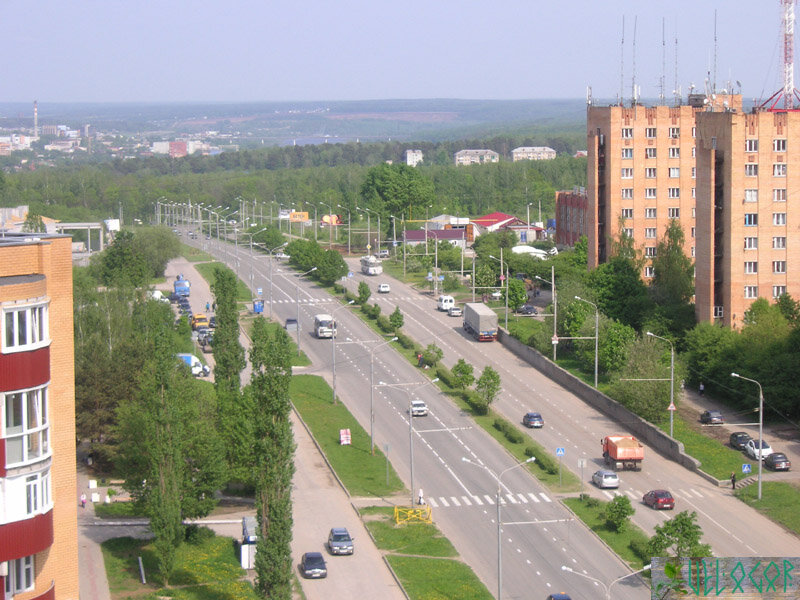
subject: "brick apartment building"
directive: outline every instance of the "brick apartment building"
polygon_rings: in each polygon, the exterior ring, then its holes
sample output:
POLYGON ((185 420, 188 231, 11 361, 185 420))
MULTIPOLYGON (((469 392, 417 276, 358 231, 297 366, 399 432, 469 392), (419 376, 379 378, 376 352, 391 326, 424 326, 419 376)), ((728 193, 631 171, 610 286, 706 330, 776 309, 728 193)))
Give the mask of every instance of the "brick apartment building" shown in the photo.
POLYGON ((587 214, 588 209, 587 197, 585 188, 577 188, 570 191, 557 191, 555 203, 556 225, 555 242, 557 246, 567 246, 572 247, 583 236, 588 234, 587 214))
POLYGON ((74 379, 73 312, 71 237, 62 235, 34 234, 6 234, 0 241, 0 422, 0 575, 5 589, 5 597, 20 600, 77 600, 78 595, 74 379))
POLYGON ((741 325, 744 313, 754 300, 761 297, 773 302, 784 293, 800 298, 800 278, 788 276, 800 262, 800 196, 796 190, 800 189, 800 113, 793 111, 760 111, 745 114, 740 112, 703 112, 697 114, 697 189, 696 316, 701 321, 715 320, 734 327, 741 325))

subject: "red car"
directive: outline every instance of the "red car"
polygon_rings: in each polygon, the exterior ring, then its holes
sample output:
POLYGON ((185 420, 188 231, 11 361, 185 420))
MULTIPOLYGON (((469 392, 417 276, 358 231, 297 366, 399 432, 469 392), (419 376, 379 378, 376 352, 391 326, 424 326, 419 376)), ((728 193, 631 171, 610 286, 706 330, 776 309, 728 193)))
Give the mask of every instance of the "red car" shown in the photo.
POLYGON ((652 490, 643 495, 643 502, 647 505, 654 509, 674 509, 675 501, 670 492, 666 490, 652 490))

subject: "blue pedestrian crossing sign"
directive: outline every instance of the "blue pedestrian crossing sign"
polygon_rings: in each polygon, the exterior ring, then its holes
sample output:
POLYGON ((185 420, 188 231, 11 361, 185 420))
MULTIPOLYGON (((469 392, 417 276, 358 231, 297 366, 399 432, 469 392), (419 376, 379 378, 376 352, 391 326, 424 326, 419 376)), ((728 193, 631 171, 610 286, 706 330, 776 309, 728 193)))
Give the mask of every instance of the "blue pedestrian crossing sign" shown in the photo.
POLYGON ((561 457, 562 457, 565 455, 565 451, 564 447, 560 447, 556 448, 556 456, 561 457))
POLYGON ((747 474, 751 473, 752 466, 748 463, 744 463, 746 464, 742 464, 742 472, 743 474, 747 474))

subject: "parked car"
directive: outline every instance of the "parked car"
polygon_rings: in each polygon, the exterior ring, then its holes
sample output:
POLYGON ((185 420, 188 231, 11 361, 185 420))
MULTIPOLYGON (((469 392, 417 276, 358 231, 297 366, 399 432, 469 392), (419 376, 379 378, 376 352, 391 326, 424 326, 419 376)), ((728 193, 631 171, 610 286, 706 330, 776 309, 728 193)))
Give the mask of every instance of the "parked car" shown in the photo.
POLYGON ((764 466, 770 469, 777 471, 779 470, 786 471, 790 470, 791 462, 785 454, 781 452, 774 452, 767 456, 764 461, 764 466))
POLYGON ((181 296, 174 292, 173 292, 168 295, 169 302, 172 303, 176 303, 183 297, 181 296))
POLYGON ((379 283, 377 289, 378 293, 388 293, 391 291, 390 284, 386 283, 379 283))
POLYGON ((387 249, 380 249, 375 253, 375 257, 380 259, 384 259, 389 258, 391 252, 387 249))
POLYGON ((346 528, 335 528, 330 529, 327 545, 331 554, 346 555, 352 555, 354 551, 353 539, 346 528))
POLYGON ((750 439, 745 445, 745 451, 748 456, 753 459, 759 459, 763 460, 769 456, 773 451, 770 445, 764 440, 750 439))
POLYGON ((209 326, 211 329, 215 329, 216 327, 216 320, 215 316, 211 316, 209 320, 209 326))
POLYGON ((609 488, 619 488, 619 476, 613 471, 602 469, 595 472, 592 476, 592 481, 597 487, 602 489, 609 488))
POLYGON ((305 578, 323 578, 327 577, 327 570, 325 560, 320 552, 307 552, 302 555, 301 564, 301 572, 305 578))
POLYGON ((654 509, 674 509, 675 501, 670 492, 666 490, 652 490, 643 495, 643 503, 654 509))
POLYGON ((412 416, 428 416, 428 408, 425 402, 421 400, 412 400, 411 405, 410 411, 412 416))
POLYGON ((298 331, 299 327, 298 322, 296 318, 286 318, 284 327, 286 331, 298 331))
POLYGON ((460 317, 463 315, 463 311, 461 306, 455 305, 448 310, 448 315, 452 317, 460 317))
POLYGON ((724 424, 724 419, 720 411, 716 410, 706 410, 700 415, 700 419, 701 423, 705 424, 718 425, 724 424))
POLYGON ((531 428, 542 428, 544 424, 544 421, 540 413, 536 412, 527 412, 523 417, 522 422, 524 426, 531 428))
POLYGON ((549 594, 545 600, 571 600, 571 597, 567 594, 562 592, 560 593, 549 594))
POLYGON ((491 299, 498 300, 502 298, 503 294, 504 293, 500 290, 494 290, 490 295, 491 299))
POLYGON ((524 315, 538 315, 538 309, 534 306, 529 304, 525 304, 519 308, 518 313, 524 315))
POLYGON ((729 443, 731 447, 737 450, 744 450, 747 443, 749 441, 753 438, 747 433, 742 431, 730 434, 729 443))

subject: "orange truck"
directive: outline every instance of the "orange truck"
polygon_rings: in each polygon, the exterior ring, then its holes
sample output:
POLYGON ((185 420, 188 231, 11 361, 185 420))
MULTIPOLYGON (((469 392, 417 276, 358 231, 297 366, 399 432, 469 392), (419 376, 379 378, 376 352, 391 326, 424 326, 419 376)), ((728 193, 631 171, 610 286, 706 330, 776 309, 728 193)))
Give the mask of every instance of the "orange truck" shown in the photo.
POLYGON ((601 439, 602 450, 605 463, 614 470, 641 470, 641 464, 644 457, 644 448, 640 442, 634 437, 629 435, 611 435, 601 439))

